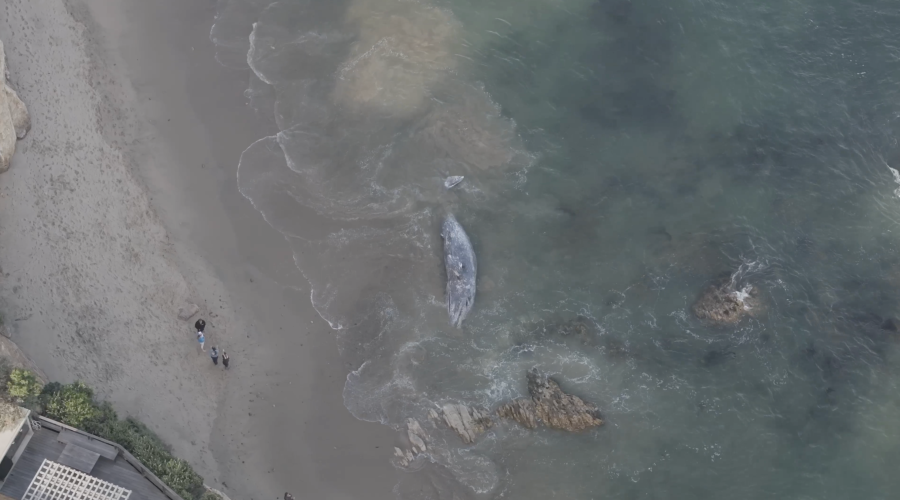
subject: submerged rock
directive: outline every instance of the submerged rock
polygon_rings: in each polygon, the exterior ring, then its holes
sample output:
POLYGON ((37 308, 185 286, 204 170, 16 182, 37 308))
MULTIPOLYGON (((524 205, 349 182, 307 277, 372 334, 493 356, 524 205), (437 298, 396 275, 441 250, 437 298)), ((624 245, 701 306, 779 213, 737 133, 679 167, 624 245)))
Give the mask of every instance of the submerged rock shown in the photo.
POLYGON ((528 387, 531 398, 522 398, 499 407, 496 414, 500 417, 513 420, 527 428, 534 429, 540 424, 551 428, 575 432, 582 431, 592 427, 603 425, 599 408, 594 405, 584 401, 576 396, 564 393, 557 383, 535 370, 531 370, 528 374, 528 387))
MULTIPOLYGON (((460 404, 446 404, 442 408, 440 417, 447 426, 456 432, 465 443, 473 443, 486 429, 490 428, 493 424, 490 414, 479 409, 460 404)), ((437 417, 436 411, 431 418, 437 417)))
POLYGON ((562 322, 558 327, 557 333, 563 336, 569 336, 574 335, 579 336, 583 336, 594 333, 594 327, 588 318, 580 315, 572 319, 562 322))
POLYGON ((711 285, 704 291, 692 307, 693 314, 700 319, 719 325, 731 325, 738 322, 747 315, 754 314, 760 305, 757 296, 757 290, 752 285, 747 285, 740 289, 736 289, 731 280, 726 280, 711 285))
POLYGON ((0 173, 8 170, 11 159, 15 151, 16 140, 24 137, 30 128, 30 118, 24 104, 19 98, 16 93, 8 84, 8 70, 6 64, 4 47, 0 41, 0 173))

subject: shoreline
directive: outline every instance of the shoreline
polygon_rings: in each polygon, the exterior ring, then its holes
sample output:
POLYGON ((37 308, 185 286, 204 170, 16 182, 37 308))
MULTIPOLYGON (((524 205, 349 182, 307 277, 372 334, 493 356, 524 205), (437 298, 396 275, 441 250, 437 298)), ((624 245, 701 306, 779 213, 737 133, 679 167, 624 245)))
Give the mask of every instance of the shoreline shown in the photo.
POLYGON ((389 464, 395 433, 378 424, 357 421, 343 406, 341 390, 349 368, 341 362, 333 332, 309 305, 308 286, 296 270, 286 243, 237 192, 235 174, 239 152, 262 135, 242 97, 247 79, 217 64, 208 37, 215 5, 125 0, 8 0, 6 20, 0 21, 0 38, 6 43, 12 82, 32 114, 32 131, 18 146, 11 170, 0 177, 0 263, 5 275, 0 290, 0 306, 16 319, 11 336, 52 380, 84 379, 123 414, 139 417, 203 475, 208 484, 234 497, 260 498, 292 491, 296 497, 391 498, 399 473, 389 464), (190 324, 177 319, 177 308, 189 300, 197 303, 208 322, 208 345, 220 344, 233 358, 229 374, 216 370, 195 344, 190 324))

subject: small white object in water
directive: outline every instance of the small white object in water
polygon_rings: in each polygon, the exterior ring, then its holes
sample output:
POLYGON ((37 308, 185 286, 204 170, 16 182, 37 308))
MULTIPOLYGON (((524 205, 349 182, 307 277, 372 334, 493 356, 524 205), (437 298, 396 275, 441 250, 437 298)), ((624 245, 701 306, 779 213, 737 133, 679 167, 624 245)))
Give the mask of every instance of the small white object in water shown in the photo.
POLYGON ((450 189, 454 187, 463 181, 464 176, 450 176, 445 179, 444 183, 445 189, 450 189))
MULTIPOLYGON (((897 170, 888 166, 888 169, 892 172, 894 179, 895 183, 899 186, 900 186, 900 172, 897 170)), ((896 196, 900 199, 900 187, 898 187, 894 192, 895 196, 896 196)))

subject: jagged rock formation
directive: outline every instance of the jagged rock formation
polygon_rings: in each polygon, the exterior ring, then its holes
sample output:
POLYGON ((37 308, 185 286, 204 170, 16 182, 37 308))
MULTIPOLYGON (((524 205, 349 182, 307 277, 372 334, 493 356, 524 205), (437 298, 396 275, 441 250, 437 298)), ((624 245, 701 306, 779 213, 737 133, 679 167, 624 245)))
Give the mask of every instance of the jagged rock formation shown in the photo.
POLYGON ((409 447, 403 451, 400 447, 395 447, 395 455, 398 459, 399 464, 403 466, 409 466, 412 461, 419 455, 425 452, 427 449, 426 443, 427 435, 415 418, 407 418, 407 437, 409 441, 409 447))
POLYGON ((716 325, 731 325, 737 323, 744 317, 755 312, 759 305, 756 289, 751 284, 737 290, 730 279, 710 285, 692 306, 695 316, 716 325))
POLYGON ((499 407, 496 414, 500 417, 513 420, 530 429, 534 429, 540 424, 551 428, 575 432, 602 425, 603 423, 599 409, 592 404, 586 402, 576 396, 564 393, 556 382, 534 370, 528 372, 528 387, 531 398, 522 398, 499 407))
POLYGON ((442 407, 440 415, 432 409, 430 416, 433 420, 441 419, 448 427, 456 432, 465 443, 469 444, 474 442, 486 429, 491 427, 493 424, 490 414, 485 411, 459 404, 447 404, 442 407))
POLYGON ((0 173, 7 171, 12 157, 15 151, 16 140, 23 138, 30 128, 30 119, 26 108, 15 92, 8 84, 8 72, 3 45, 0 41, 0 173))
MULTIPOLYGON (((500 406, 496 412, 496 416, 483 409, 462 404, 449 403, 444 405, 438 410, 430 410, 428 417, 434 423, 442 423, 458 434, 464 443, 471 444, 488 429, 494 425, 496 417, 513 420, 530 429, 543 425, 551 428, 575 432, 602 425, 600 410, 594 405, 584 401, 576 396, 564 393, 557 383, 534 369, 527 373, 530 398, 522 398, 500 406)), ((426 450, 426 435, 417 421, 411 418, 407 422, 407 436, 410 444, 408 449, 395 448, 395 453, 401 465, 406 466, 426 450)))

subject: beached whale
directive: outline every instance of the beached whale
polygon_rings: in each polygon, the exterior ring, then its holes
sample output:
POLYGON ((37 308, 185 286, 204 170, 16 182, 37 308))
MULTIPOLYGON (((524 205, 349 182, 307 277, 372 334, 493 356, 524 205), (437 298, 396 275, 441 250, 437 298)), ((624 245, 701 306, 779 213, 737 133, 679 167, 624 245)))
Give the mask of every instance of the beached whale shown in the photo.
POLYGON ((476 283, 477 263, 474 251, 468 236, 452 214, 446 217, 442 225, 441 235, 443 239, 444 257, 447 276, 446 300, 451 323, 459 328, 473 306, 476 290, 476 283))

